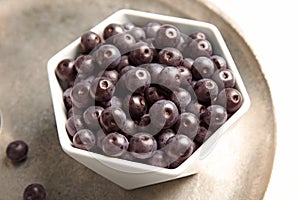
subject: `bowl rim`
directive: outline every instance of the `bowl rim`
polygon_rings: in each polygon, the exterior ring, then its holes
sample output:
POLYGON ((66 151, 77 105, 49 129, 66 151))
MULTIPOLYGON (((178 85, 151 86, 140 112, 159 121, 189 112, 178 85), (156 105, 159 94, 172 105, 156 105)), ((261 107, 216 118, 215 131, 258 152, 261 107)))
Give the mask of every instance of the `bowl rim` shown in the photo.
POLYGON ((141 163, 126 160, 119 158, 115 158, 92 152, 91 152, 73 147, 71 142, 65 129, 66 116, 65 112, 66 112, 61 93, 62 91, 56 78, 55 71, 58 62, 65 58, 69 58, 72 54, 71 52, 78 48, 80 45, 80 36, 55 54, 55 55, 50 58, 47 64, 47 69, 50 88, 56 123, 60 144, 62 148, 68 155, 72 156, 73 154, 88 157, 95 159, 96 158, 107 163, 126 167, 131 166, 142 171, 153 172, 157 172, 163 174, 178 175, 185 171, 196 159, 204 158, 206 155, 202 156, 200 155, 203 146, 214 138, 216 143, 222 134, 245 113, 249 110, 251 104, 250 99, 240 75, 227 46, 221 34, 221 33, 215 25, 205 22, 188 19, 140 11, 128 9, 121 9, 112 14, 92 28, 90 30, 98 33, 102 31, 101 28, 121 17, 131 17, 140 18, 140 17, 154 21, 161 21, 171 23, 181 24, 185 26, 192 26, 198 28, 203 28, 211 31, 220 47, 224 57, 227 62, 229 67, 235 75, 236 79, 236 85, 243 97, 243 103, 239 110, 232 115, 221 127, 216 130, 212 136, 189 157, 189 158, 176 168, 172 169, 163 168, 141 163))

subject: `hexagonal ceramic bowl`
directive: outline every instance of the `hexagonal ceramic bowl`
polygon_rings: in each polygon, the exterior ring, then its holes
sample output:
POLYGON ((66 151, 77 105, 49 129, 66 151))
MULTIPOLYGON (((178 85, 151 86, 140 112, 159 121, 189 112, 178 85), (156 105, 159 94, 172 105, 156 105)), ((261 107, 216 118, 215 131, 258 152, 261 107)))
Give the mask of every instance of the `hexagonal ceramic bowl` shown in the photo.
POLYGON ((65 129, 66 117, 66 109, 65 109, 62 96, 63 92, 55 75, 55 69, 57 65, 62 59, 69 58, 74 59, 80 50, 80 37, 60 51, 49 60, 47 67, 51 92, 59 139, 62 148, 68 155, 97 173, 126 189, 132 189, 183 177, 197 173, 200 159, 205 157, 213 148, 221 134, 248 110, 250 106, 250 100, 240 75, 228 49, 218 29, 213 25, 208 23, 173 17, 132 10, 123 9, 116 12, 91 29, 93 31, 101 35, 104 28, 111 23, 121 23, 130 22, 142 26, 148 22, 153 21, 172 24, 178 27, 183 33, 188 35, 197 31, 201 31, 206 34, 214 49, 214 53, 223 56, 226 60, 229 67, 233 72, 236 78, 236 86, 243 96, 243 103, 240 109, 221 127, 199 148, 182 164, 178 167, 174 169, 166 169, 135 162, 109 157, 95 153, 90 152, 73 147, 71 142, 65 129))

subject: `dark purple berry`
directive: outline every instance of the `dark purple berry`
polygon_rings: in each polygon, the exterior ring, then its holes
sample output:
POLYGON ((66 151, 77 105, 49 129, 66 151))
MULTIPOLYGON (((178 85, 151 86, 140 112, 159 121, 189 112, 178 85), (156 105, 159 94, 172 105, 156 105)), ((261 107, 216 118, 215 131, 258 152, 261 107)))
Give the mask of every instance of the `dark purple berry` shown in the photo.
POLYGON ((184 58, 182 61, 181 65, 186 68, 190 70, 192 70, 192 65, 193 67, 194 60, 190 58, 184 58))
POLYGON ((136 41, 134 37, 130 34, 126 32, 126 33, 119 34, 112 37, 112 44, 116 46, 119 50, 122 55, 131 51, 136 43, 136 41))
POLYGON ((123 68, 130 65, 129 63, 129 59, 127 55, 123 55, 121 58, 121 59, 117 67, 116 66, 116 70, 120 73, 123 68))
POLYGON ((164 96, 160 94, 159 93, 157 88, 155 87, 151 87, 147 88, 145 92, 145 96, 149 106, 151 106, 156 102, 160 100, 164 99, 164 96))
POLYGON ((154 126, 152 122, 151 123, 150 115, 148 114, 146 114, 141 117, 139 122, 138 123, 138 130, 141 132, 146 132, 154 136, 160 131, 160 129, 154 126))
POLYGON ((222 70, 218 70, 213 74, 212 78, 217 84, 220 89, 227 88, 231 88, 235 86, 235 83, 236 81, 232 71, 229 69, 220 69, 222 70))
POLYGON ((197 101, 193 100, 187 105, 186 110, 186 112, 189 112, 195 114, 200 120, 201 115, 205 112, 206 109, 204 105, 201 104, 197 101))
POLYGON ((132 120, 128 119, 127 118, 123 126, 121 127, 120 127, 122 132, 125 134, 123 135, 130 136, 134 135, 137 131, 137 127, 136 123, 132 120))
POLYGON ((219 93, 217 101, 218 103, 219 104, 226 108, 228 113, 233 113, 235 112, 242 106, 243 100, 241 93, 237 90, 233 88, 225 88, 219 93))
POLYGON ((101 114, 104 109, 102 107, 98 106, 89 106, 91 107, 87 108, 83 114, 83 119, 87 127, 88 128, 92 130, 97 130, 101 127, 100 126, 99 122, 101 114))
POLYGON ((227 64, 225 59, 221 56, 217 55, 213 55, 212 57, 211 55, 211 59, 214 63, 216 67, 216 69, 225 69, 227 68, 227 64))
POLYGON ((102 141, 102 149, 105 154, 113 157, 117 157, 120 156, 127 151, 129 144, 128 140, 127 139, 124 135, 121 134, 116 132, 111 132, 113 133, 109 133, 102 141))
POLYGON ((17 163, 23 161, 27 158, 28 150, 28 146, 24 141, 20 140, 18 140, 11 142, 7 147, 6 151, 6 155, 8 159, 14 163, 17 163))
POLYGON ((146 101, 144 97, 140 95, 132 95, 129 101, 129 112, 132 119, 139 119, 145 114, 147 110, 147 106, 146 101))
POLYGON ((122 159, 130 161, 135 161, 136 159, 132 154, 131 152, 127 151, 123 153, 120 157, 122 159))
POLYGON ((135 65, 139 65, 152 62, 153 56, 153 52, 149 45, 147 43, 143 42, 138 42, 133 46, 133 50, 130 52, 129 57, 130 61, 135 65))
POLYGON ((198 80, 202 78, 208 78, 212 76, 215 70, 214 64, 212 60, 210 58, 202 56, 203 57, 200 57, 196 58, 193 64, 192 70, 193 78, 196 80, 198 80))
POLYGON ((212 47, 209 41, 204 39, 195 39, 194 41, 193 39, 185 49, 184 51, 184 55, 193 59, 195 59, 198 57, 203 56, 210 57, 211 54, 212 56, 212 47))
POLYGON ((106 44, 99 47, 99 48, 92 52, 92 56, 95 62, 99 67, 100 69, 105 70, 110 70, 115 68, 119 63, 121 58, 121 54, 117 47, 113 45, 109 44, 106 44))
POLYGON ((207 130, 205 127, 201 126, 198 130, 198 131, 194 139, 195 142, 200 145, 204 143, 213 133, 211 130, 207 130))
POLYGON ((177 130, 177 134, 182 134, 187 136, 192 139, 195 137, 198 131, 199 127, 199 123, 200 123, 197 116, 192 113, 186 112, 180 114, 178 119, 175 125, 175 129, 177 130))
POLYGON ((100 129, 96 132, 95 137, 96 135, 96 144, 97 148, 101 150, 102 152, 102 143, 103 139, 107 136, 106 135, 102 129, 100 129))
POLYGON ((75 84, 79 83, 80 82, 88 82, 86 83, 91 84, 92 82, 95 78, 95 77, 96 76, 92 75, 87 76, 82 74, 78 74, 77 78, 76 79, 75 84))
POLYGON ((63 94, 63 98, 64 104, 67 110, 68 110, 72 107, 72 103, 70 93, 71 95, 72 88, 69 88, 65 90, 63 94))
POLYGON ((75 79, 77 74, 76 69, 74 65, 74 62, 69 59, 65 59, 61 61, 60 61, 55 70, 55 72, 58 78, 63 81, 67 82, 69 85, 73 83, 75 79))
POLYGON ((183 52, 187 45, 188 45, 188 41, 182 36, 181 35, 179 43, 176 45, 176 49, 177 49, 181 52, 183 52))
POLYGON ((105 78, 97 77, 91 84, 90 95, 97 101, 101 102, 105 102, 109 101, 112 97, 114 93, 115 89, 114 85, 109 79, 105 78))
MULTIPOLYGON (((153 86, 157 88, 157 91, 159 95, 164 97, 164 99, 169 99, 172 94, 173 94, 173 90, 172 88, 166 87, 162 85, 158 84, 153 84, 153 86)), ((175 88, 173 89, 178 89, 179 88, 175 88)))
POLYGON ((211 103, 211 102, 216 100, 218 93, 218 87, 216 83, 212 80, 210 79, 202 79, 198 81, 194 87, 195 93, 200 103, 211 103))
POLYGON ((90 32, 84 33, 81 37, 81 46, 83 53, 88 53, 92 50, 100 43, 101 43, 101 39, 99 35, 93 32, 89 31, 90 32))
POLYGON ((151 134, 143 132, 138 132, 140 133, 137 133, 131 137, 129 147, 129 151, 132 152, 132 155, 137 158, 142 159, 146 159, 151 157, 157 149, 157 143, 153 136, 151 134))
POLYGON ((137 42, 142 41, 146 39, 146 35, 144 29, 139 27, 133 27, 132 29, 128 31, 134 38, 137 42))
POLYGON ((116 35, 124 32, 124 28, 121 25, 113 23, 108 25, 107 25, 104 30, 103 33, 103 37, 105 40, 114 35, 116 35))
POLYGON ((191 83, 192 81, 192 77, 193 79, 191 71, 187 68, 182 66, 179 66, 178 68, 181 78, 181 82, 182 86, 189 86, 191 83))
POLYGON ((156 48, 161 49, 167 47, 176 47, 176 46, 180 41, 180 33, 177 27, 174 26, 169 24, 163 24, 158 30, 155 36, 155 44, 156 48))
POLYGON ((150 74, 151 78, 151 82, 153 83, 157 83, 157 79, 158 75, 163 69, 164 67, 161 65, 157 63, 148 63, 146 64, 141 65, 138 67, 145 68, 150 74))
POLYGON ((95 146, 96 142, 96 138, 93 132, 92 132, 88 129, 81 129, 74 135, 73 140, 73 145, 78 148, 86 150, 90 150, 91 149, 95 146))
POLYGON ((170 169, 174 169, 180 166, 184 161, 185 160, 179 159, 177 160, 176 160, 169 164, 168 168, 170 169))
POLYGON ((113 107, 117 107, 122 108, 123 105, 122 100, 122 99, 116 96, 113 96, 108 103, 106 107, 110 107, 108 106, 113 107))
POLYGON ((73 114, 73 115, 68 118, 66 124, 65 123, 66 130, 70 138, 74 138, 73 137, 76 133, 77 132, 80 130, 85 128, 84 119, 83 121, 82 115, 73 114))
POLYGON ((182 61, 183 57, 181 53, 178 49, 169 47, 166 47, 159 52, 158 57, 159 63, 162 64, 172 66, 176 66, 180 65, 181 61, 182 61))
POLYGON ((130 30, 136 26, 132 23, 130 22, 128 22, 123 24, 123 28, 128 31, 129 30, 130 30))
POLYGON ((192 98, 190 93, 186 90, 182 88, 177 88, 179 89, 174 90, 173 94, 171 95, 170 100, 174 102, 178 109, 181 111, 185 110, 186 106, 190 103, 192 98))
POLYGON ((159 100, 152 105, 149 110, 150 118, 153 125, 160 129, 165 128, 169 128, 173 126, 176 122, 178 118, 179 112, 178 114, 178 110, 176 106, 172 101, 166 100, 159 100))
POLYGON ((76 69, 78 73, 83 75, 86 76, 91 75, 93 72, 95 67, 94 62, 91 55, 81 55, 77 57, 74 64, 76 69))
POLYGON ((125 75, 125 84, 128 90, 132 92, 134 92, 138 89, 142 87, 146 88, 147 87, 149 86, 151 82, 151 78, 150 74, 146 69, 138 67, 135 67, 127 72, 125 75))
POLYGON ((199 39, 206 39, 206 35, 202 32, 196 32, 189 35, 189 36, 192 40, 199 39))
POLYGON ((82 115, 85 110, 84 111, 84 107, 83 109, 75 107, 73 107, 69 109, 67 115, 69 116, 66 118, 69 118, 74 115, 82 115))
POLYGON ((37 183, 33 183, 33 184, 28 185, 25 189, 23 193, 23 200, 46 200, 46 191, 43 185, 37 183))
POLYGON ((171 138, 167 141, 167 145, 165 147, 165 152, 173 161, 177 160, 181 160, 182 161, 188 158, 192 153, 194 149, 193 148, 193 142, 188 136, 180 134, 178 134, 171 138))
POLYGON ((138 124, 138 125, 144 127, 142 126, 146 126, 150 125, 151 121, 150 116, 149 114, 146 114, 142 116, 138 124))
POLYGON ((67 119, 69 119, 74 113, 73 114, 74 111, 72 106, 68 111, 67 114, 67 119))
POLYGON ((167 141, 172 137, 176 135, 175 134, 173 130, 171 129, 165 129, 161 131, 158 136, 157 141, 158 145, 158 149, 162 149, 167 145, 167 141))
POLYGON ((203 113, 203 118, 206 124, 210 126, 209 127, 214 129, 215 128, 219 127, 225 123, 227 119, 227 112, 225 108, 219 105, 212 105, 208 107, 207 108, 204 114, 203 113))
POLYGON ((158 80, 159 84, 163 86, 171 89, 175 89, 179 87, 181 83, 181 76, 179 71, 178 68, 169 66, 167 67, 166 67, 160 72, 158 76, 158 80))
POLYGON ((127 65, 129 66, 126 66, 123 68, 122 69, 119 73, 119 77, 121 77, 125 74, 132 69, 137 68, 131 65, 127 65))
POLYGON ((147 38, 155 38, 157 32, 161 26, 161 24, 157 22, 149 22, 144 28, 146 35, 147 38))
POLYGON ((168 166, 168 162, 166 158, 167 157, 164 152, 165 151, 157 150, 153 153, 152 157, 150 157, 147 161, 148 164, 159 167, 166 167, 168 166))
POLYGON ((126 120, 126 115, 122 109, 117 107, 109 107, 105 109, 102 112, 100 119, 100 123, 104 131, 104 132, 108 133, 112 132, 116 132, 120 130, 120 127, 123 127, 126 120))
POLYGON ((104 71, 99 73, 99 76, 105 79, 106 79, 110 80, 115 86, 117 84, 119 77, 119 73, 115 70, 106 70, 104 71))
POLYGON ((71 93, 70 94, 70 95, 72 102, 76 107, 80 108, 84 108, 88 107, 91 103, 90 89, 91 85, 87 82, 80 82, 73 86, 71 93))

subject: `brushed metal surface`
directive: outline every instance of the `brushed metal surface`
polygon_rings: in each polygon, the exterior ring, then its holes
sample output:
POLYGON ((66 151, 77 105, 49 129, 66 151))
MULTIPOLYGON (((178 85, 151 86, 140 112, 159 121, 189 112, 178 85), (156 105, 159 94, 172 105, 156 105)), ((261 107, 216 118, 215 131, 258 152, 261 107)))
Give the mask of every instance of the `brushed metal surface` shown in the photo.
POLYGON ((100 199, 202 199, 218 200, 235 199, 262 199, 268 183, 272 167, 276 143, 276 126, 269 88, 255 57, 241 36, 222 18, 222 14, 215 13, 202 3, 194 0, 135 1, 129 0, 116 1, 104 0, 99 1, 85 0, 67 1, 51 0, 40 1, 28 0, 23 1, 12 0, 1 1, 0 14, 0 109, 2 113, 2 131, 0 135, 0 200, 13 200, 21 199, 24 188, 29 184, 35 182, 41 183, 47 188, 48 199, 54 200, 85 199, 89 200, 100 199), (220 30, 229 48, 244 81, 252 103, 250 110, 223 135, 212 153, 202 161, 201 170, 199 174, 189 177, 131 191, 124 190, 88 169, 69 157, 61 150, 57 136, 46 70, 46 64, 49 58, 84 32, 115 11, 122 8, 128 8, 205 21, 215 24, 220 30), (14 167, 5 158, 5 150, 8 143, 16 139, 24 139, 30 146, 28 161, 14 167))

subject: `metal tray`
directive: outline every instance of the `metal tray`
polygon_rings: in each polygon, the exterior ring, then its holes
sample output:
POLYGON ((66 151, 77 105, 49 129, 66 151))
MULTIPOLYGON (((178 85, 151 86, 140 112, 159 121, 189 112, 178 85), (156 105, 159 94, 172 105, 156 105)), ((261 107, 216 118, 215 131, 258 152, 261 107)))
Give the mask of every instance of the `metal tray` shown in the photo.
POLYGON ((0 152, 0 200, 8 200, 21 199, 24 188, 29 184, 35 182, 41 183, 46 187, 48 198, 52 200, 85 199, 89 200, 100 199, 160 199, 262 199, 268 184, 272 168, 276 143, 276 126, 272 101, 269 89, 259 64, 254 55, 240 34, 222 17, 222 13, 216 13, 201 1, 191 0, 132 1, 88 0, 67 1, 51 0, 39 1, 29 0, 21 3, 16 0, 2 2, 0 9, 0 61, 0 92, 1 96, 0 107, 2 114, 2 126, 0 152), (250 110, 222 136, 214 150, 202 161, 201 170, 199 174, 185 178, 130 191, 125 190, 96 174, 69 157, 61 150, 57 136, 46 71, 46 62, 51 56, 108 15, 121 8, 128 8, 209 22, 216 25, 220 30, 229 48, 244 81, 252 103, 250 110), (15 166, 11 165, 5 158, 5 150, 8 143, 16 139, 23 139, 28 143, 30 148, 28 158, 25 162, 15 166))

